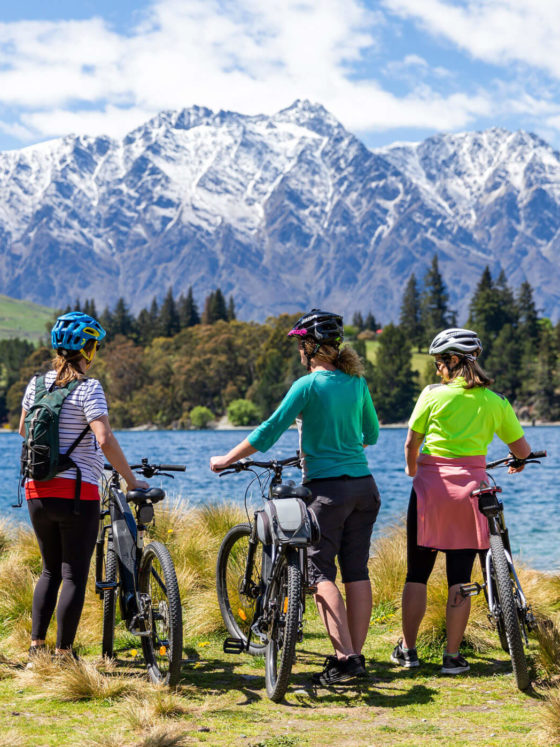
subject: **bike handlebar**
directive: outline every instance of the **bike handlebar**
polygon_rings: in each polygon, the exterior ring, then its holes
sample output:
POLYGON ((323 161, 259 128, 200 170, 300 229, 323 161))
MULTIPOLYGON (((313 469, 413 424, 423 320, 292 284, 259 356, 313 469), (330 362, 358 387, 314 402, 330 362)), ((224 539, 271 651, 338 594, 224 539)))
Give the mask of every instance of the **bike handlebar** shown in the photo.
POLYGON ((301 468, 299 455, 295 455, 281 460, 259 461, 253 460, 250 458, 244 458, 230 465, 220 473, 220 476, 249 470, 255 467, 267 469, 276 469, 279 467, 292 466, 301 468))
MULTIPOLYGON (((134 464, 130 465, 131 470, 139 470, 145 478, 150 478, 158 474, 161 474, 167 472, 184 472, 186 469, 186 465, 179 465, 167 464, 153 465, 149 464, 147 459, 143 459, 141 464, 134 464)), ((106 463, 104 465, 104 470, 116 471, 114 467, 110 464, 106 463)))
POLYGON ((506 457, 489 463, 486 466, 486 470, 490 470, 500 466, 508 467, 507 466, 519 467, 525 464, 532 463, 539 463, 537 460, 547 456, 547 451, 540 451, 532 452, 524 459, 518 458, 510 454, 506 457))

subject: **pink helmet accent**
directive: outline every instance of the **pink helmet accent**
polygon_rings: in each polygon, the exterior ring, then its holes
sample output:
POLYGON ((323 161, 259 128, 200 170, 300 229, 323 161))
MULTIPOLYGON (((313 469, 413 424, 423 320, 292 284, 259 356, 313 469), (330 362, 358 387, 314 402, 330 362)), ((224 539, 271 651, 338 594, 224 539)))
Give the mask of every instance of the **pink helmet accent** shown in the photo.
POLYGON ((296 335, 299 336, 306 336, 308 333, 308 331, 304 329, 292 329, 292 330, 288 332, 288 336, 296 335))

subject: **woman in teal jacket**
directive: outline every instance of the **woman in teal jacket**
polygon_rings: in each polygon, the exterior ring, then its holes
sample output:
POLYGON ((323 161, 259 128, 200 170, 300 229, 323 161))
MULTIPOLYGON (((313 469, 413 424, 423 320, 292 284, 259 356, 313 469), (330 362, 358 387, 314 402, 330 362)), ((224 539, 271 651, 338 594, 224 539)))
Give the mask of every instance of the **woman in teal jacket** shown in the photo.
POLYGON ((315 511, 321 530, 321 542, 309 551, 310 582, 317 587, 315 599, 336 654, 327 657, 323 671, 314 676, 315 683, 326 686, 366 674, 365 661, 361 651, 366 638, 371 612, 371 588, 367 566, 372 529, 380 507, 379 493, 368 467, 363 447, 376 443, 379 431, 378 419, 363 374, 363 366, 355 351, 350 348, 340 348, 343 337, 342 316, 314 309, 300 318, 288 335, 297 338, 301 362, 309 373, 294 382, 281 404, 272 415, 226 455, 211 457, 210 468, 217 472, 226 468, 234 462, 257 451, 266 452, 295 420, 299 429, 304 484, 311 489, 314 499, 311 508, 315 511), (336 583, 336 557, 339 562, 346 595, 346 606, 336 583))

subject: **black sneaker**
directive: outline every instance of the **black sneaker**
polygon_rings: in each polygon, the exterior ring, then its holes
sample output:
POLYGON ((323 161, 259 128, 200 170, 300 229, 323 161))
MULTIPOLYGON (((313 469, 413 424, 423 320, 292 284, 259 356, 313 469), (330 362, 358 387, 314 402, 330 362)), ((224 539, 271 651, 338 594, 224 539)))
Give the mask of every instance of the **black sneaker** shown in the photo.
POLYGON ((409 649, 405 651, 402 645, 402 639, 400 639, 393 651, 390 658, 392 662, 406 668, 411 668, 418 667, 420 664, 417 654, 416 648, 409 649))
POLYGON ((358 673, 356 676, 360 678, 367 678, 367 674, 365 656, 362 654, 358 655, 357 656, 357 657, 363 669, 363 673, 358 673))
POLYGON ((356 677, 363 677, 367 673, 364 665, 365 659, 360 655, 351 655, 345 660, 338 659, 336 656, 331 655, 326 657, 324 667, 322 673, 315 673, 312 678, 313 683, 317 685, 327 686, 347 681, 356 677))
POLYGON ((458 656, 454 656, 444 653, 443 656, 443 665, 440 671, 443 674, 455 675, 470 671, 470 667, 466 659, 459 654, 458 656))

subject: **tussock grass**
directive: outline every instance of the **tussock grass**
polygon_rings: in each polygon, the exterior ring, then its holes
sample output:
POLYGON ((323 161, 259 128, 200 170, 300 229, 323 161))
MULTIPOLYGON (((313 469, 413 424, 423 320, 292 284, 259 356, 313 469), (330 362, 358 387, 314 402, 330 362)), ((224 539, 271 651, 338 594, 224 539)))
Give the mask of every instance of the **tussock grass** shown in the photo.
POLYGON ((549 677, 560 676, 560 632, 551 619, 538 620, 537 637, 539 645, 539 663, 549 677))
POLYGON ((20 745, 24 745, 26 741, 22 735, 19 735, 15 729, 8 729, 7 731, 3 731, 0 735, 0 747, 20 747, 20 745))
POLYGON ((560 687, 556 687, 548 692, 543 714, 543 720, 547 735, 553 744, 560 744, 560 687))
POLYGON ((188 703, 184 697, 164 687, 153 686, 150 690, 143 692, 141 696, 137 694, 128 697, 123 703, 123 713, 132 729, 144 729, 156 726, 161 719, 175 719, 189 714, 188 703))
POLYGON ((138 677, 133 676, 119 677, 113 676, 114 667, 112 663, 105 660, 94 662, 86 661, 81 659, 77 661, 65 658, 53 659, 46 653, 34 657, 32 668, 24 670, 19 676, 22 684, 32 686, 44 696, 68 702, 112 700, 121 698, 139 690, 140 686, 145 686, 144 680, 140 685, 138 677), (101 665, 105 671, 100 671, 101 665))

